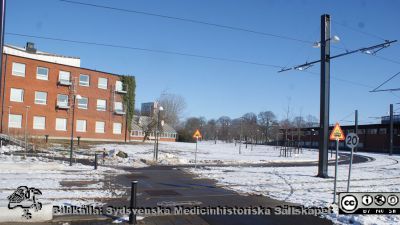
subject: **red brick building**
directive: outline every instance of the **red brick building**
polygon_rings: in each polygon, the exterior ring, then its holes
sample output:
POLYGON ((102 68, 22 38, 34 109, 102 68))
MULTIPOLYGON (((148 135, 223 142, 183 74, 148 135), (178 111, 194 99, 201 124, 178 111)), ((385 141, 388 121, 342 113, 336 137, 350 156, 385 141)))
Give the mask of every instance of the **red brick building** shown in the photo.
POLYGON ((70 139, 72 127, 74 125, 74 138, 79 137, 83 140, 124 141, 126 133, 125 110, 122 99, 125 91, 119 75, 89 69, 80 67, 80 58, 61 56, 37 51, 32 44, 28 43, 26 48, 22 48, 5 45, 3 53, 3 74, 1 82, 1 99, 0 132, 15 135, 23 135, 26 131, 29 136, 40 137, 44 138, 47 134, 49 139, 70 139))

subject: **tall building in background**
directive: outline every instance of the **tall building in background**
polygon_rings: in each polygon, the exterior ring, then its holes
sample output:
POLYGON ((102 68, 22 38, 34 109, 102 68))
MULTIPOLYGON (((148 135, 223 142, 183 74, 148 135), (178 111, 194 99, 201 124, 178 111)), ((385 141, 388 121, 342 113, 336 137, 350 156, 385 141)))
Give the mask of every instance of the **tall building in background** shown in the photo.
POLYGON ((157 111, 156 111, 158 107, 158 103, 156 102, 150 102, 146 103, 142 103, 141 106, 141 116, 145 116, 152 117, 156 114, 157 111))
POLYGON ((38 51, 32 43, 28 43, 25 48, 6 45, 3 50, 3 75, 1 83, 1 98, 0 132, 12 135, 22 135, 26 133, 34 137, 43 137, 48 136, 49 139, 70 139, 72 126, 74 125, 75 138, 79 137, 83 140, 125 141, 125 108, 122 99, 126 92, 120 79, 120 75, 84 68, 80 67, 80 58, 64 56, 38 51), (74 105, 74 95, 77 99, 74 105))

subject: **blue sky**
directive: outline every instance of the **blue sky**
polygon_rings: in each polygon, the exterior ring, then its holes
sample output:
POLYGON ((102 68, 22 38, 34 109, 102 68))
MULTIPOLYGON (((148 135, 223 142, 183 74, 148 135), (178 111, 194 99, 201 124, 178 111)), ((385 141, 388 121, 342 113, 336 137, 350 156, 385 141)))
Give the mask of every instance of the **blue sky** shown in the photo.
MULTIPOLYGON (((278 73, 276 68, 130 50, 69 43, 6 35, 5 43, 24 46, 26 41, 34 41, 38 49, 54 53, 81 57, 81 66, 114 73, 135 75, 137 82, 136 105, 156 99, 162 92, 166 91, 184 96, 187 102, 186 116, 204 116, 209 119, 225 115, 235 118, 248 112, 273 111, 282 119, 290 102, 293 116, 311 114, 319 117, 319 65, 310 68, 308 73, 293 71, 278 73)), ((320 51, 304 43, 186 22, 71 4, 54 0, 7 0, 6 32, 106 43, 235 59, 284 66, 301 64, 308 60, 318 59, 320 51)), ((320 37, 320 15, 326 13, 330 14, 332 19, 332 34, 340 36, 341 42, 332 45, 332 55, 342 52, 346 49, 355 49, 384 42, 373 35, 366 35, 357 31, 371 33, 390 40, 399 38, 400 1, 319 1, 305 0, 293 1, 239 0, 170 0, 100 1, 76 0, 83 2, 186 18, 227 25, 287 36, 310 41, 318 41, 320 37), (354 29, 349 29, 339 24, 344 24, 354 29)), ((400 103, 400 93, 368 93, 375 87, 400 70, 400 64, 359 53, 332 60, 331 68, 332 81, 331 86, 331 124, 342 119, 352 120, 351 112, 358 108, 361 123, 374 121, 373 117, 387 114, 390 103, 400 103), (338 80, 340 79, 351 81, 357 84, 338 80)), ((382 51, 377 55, 400 62, 400 42, 382 51)), ((398 78, 384 87, 400 87, 398 78)), ((400 105, 395 105, 396 110, 400 105)))

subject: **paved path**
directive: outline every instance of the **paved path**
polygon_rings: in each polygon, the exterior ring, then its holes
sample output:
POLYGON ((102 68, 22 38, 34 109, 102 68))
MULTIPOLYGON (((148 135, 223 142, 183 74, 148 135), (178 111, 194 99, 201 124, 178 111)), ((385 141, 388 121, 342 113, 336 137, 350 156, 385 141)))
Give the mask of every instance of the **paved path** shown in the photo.
MULTIPOLYGON (((185 204, 192 203, 192 206, 237 206, 242 207, 259 206, 275 208, 277 206, 282 206, 288 203, 271 199, 266 197, 253 195, 241 195, 233 191, 217 187, 215 181, 208 179, 200 179, 179 169, 174 169, 169 167, 157 166, 137 169, 130 169, 130 174, 115 177, 115 182, 122 186, 129 186, 132 180, 138 180, 138 207, 153 207, 158 205, 185 204)), ((332 224, 330 221, 312 216, 281 216, 277 215, 263 216, 221 216, 204 215, 187 217, 181 216, 159 216, 147 217, 139 224, 147 224, 156 225, 163 224, 167 225, 182 224, 197 224, 201 225, 228 224, 234 225, 239 224, 243 225, 272 224, 332 224)), ((117 200, 107 203, 110 205, 116 206, 129 205, 127 198, 125 201, 117 200)))

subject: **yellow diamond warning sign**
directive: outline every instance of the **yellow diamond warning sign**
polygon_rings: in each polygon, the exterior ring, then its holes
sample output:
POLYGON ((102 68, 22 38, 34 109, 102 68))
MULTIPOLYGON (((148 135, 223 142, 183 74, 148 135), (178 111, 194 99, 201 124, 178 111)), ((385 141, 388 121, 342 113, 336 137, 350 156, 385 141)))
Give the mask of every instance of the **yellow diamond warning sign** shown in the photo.
POLYGON ((193 138, 200 139, 198 138, 202 138, 202 136, 199 130, 197 128, 194 134, 193 133, 193 138))
POLYGON ((330 135, 330 140, 334 141, 338 140, 341 141, 345 140, 345 137, 343 132, 341 128, 340 127, 339 123, 336 123, 336 124, 332 131, 330 135))

